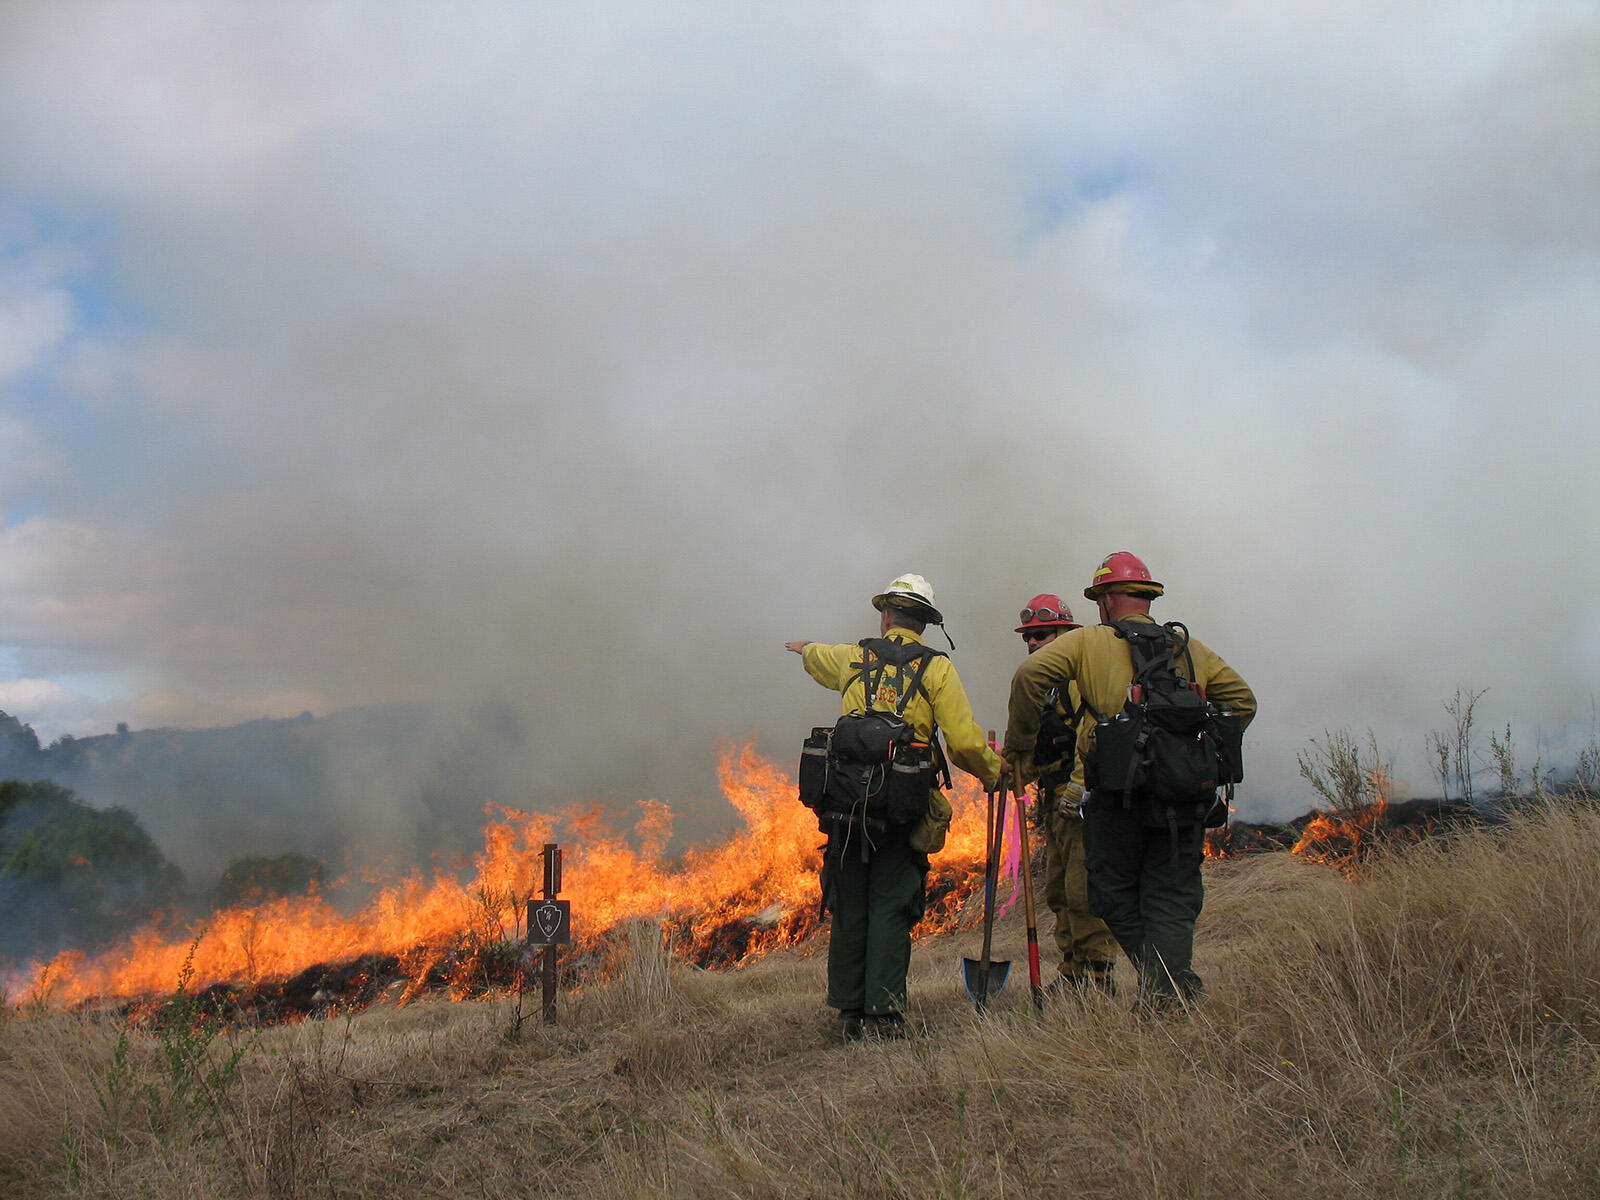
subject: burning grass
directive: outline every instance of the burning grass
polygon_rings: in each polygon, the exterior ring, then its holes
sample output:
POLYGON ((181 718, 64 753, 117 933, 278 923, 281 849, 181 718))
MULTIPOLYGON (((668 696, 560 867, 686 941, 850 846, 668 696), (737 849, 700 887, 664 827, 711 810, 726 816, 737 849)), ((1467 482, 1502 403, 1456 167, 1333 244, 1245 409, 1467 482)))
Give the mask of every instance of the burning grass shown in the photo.
MULTIPOLYGON (((403 997, 444 987, 460 999, 515 986, 524 907, 542 880, 542 846, 555 840, 567 844, 563 897, 571 901, 581 939, 571 969, 579 974, 613 932, 639 916, 668 922, 679 953, 700 965, 731 966, 810 937, 819 925, 817 876, 821 840, 813 816, 795 802, 792 776, 746 747, 726 753, 718 765, 722 791, 743 819, 733 836, 667 860, 672 818, 665 805, 647 801, 630 839, 604 826, 595 810, 575 809, 560 819, 501 808, 493 813, 471 878, 414 876, 384 887, 355 913, 345 913, 318 894, 229 908, 183 929, 148 928, 101 956, 62 955, 13 990, 29 999, 62 1005, 160 994, 186 967, 215 1000, 270 1017, 315 1014, 364 1006, 399 985, 403 997)), ((952 794, 957 826, 935 870, 923 933, 947 927, 981 867, 984 795, 965 777, 952 794)))
MULTIPOLYGON (((817 882, 821 840, 810 814, 796 803, 789 773, 744 748, 725 754, 718 767, 724 793, 743 818, 743 827, 719 844, 697 847, 671 863, 664 858, 673 819, 664 805, 647 801, 630 840, 603 825, 594 810, 575 809, 562 819, 496 808, 484 830, 485 847, 470 878, 414 876, 382 888, 360 910, 347 914, 317 894, 230 907, 187 929, 146 928, 95 959, 63 954, 17 990, 32 1002, 72 1006, 121 1001, 123 1014, 142 1020, 159 1010, 163 993, 181 972, 192 978, 198 1004, 227 1021, 252 1025, 354 1012, 385 999, 402 1003, 432 993, 464 1001, 521 992, 529 960, 522 943, 524 906, 542 877, 542 845, 558 836, 567 843, 564 897, 572 901, 579 941, 561 956, 562 988, 591 986, 607 978, 615 960, 614 943, 639 918, 659 923, 673 955, 693 966, 715 969, 743 966, 778 948, 802 945, 820 928, 817 882)), ((1278 826, 1229 825, 1208 835, 1206 853, 1215 859, 1281 849, 1353 874, 1375 849, 1396 840, 1422 837, 1472 814, 1428 804, 1388 805, 1383 781, 1374 775, 1370 801, 1278 826)), ((949 931, 971 915, 981 881, 984 796, 964 777, 952 796, 957 815, 948 846, 933 862, 919 939, 949 931)))
MULTIPOLYGON (((822 1002, 824 963, 804 948, 776 948, 735 973, 697 970, 672 953, 673 931, 658 920, 624 920, 609 945, 610 978, 564 998, 557 1026, 528 1025, 510 1039, 514 1001, 378 1003, 358 1015, 216 1035, 209 1062, 244 1050, 211 1119, 174 1120, 159 1106, 170 1080, 159 1030, 135 1030, 125 1057, 127 1105, 103 1102, 124 1026, 104 1009, 8 1011, 0 1032, 0 1194, 36 1197, 588 1197, 1174 1196, 1207 1197, 1590 1197, 1600 1192, 1600 1151, 1592 1137, 1600 1086, 1600 813, 1578 807, 1525 811, 1498 828, 1471 828, 1371 856, 1356 880, 1287 853, 1213 861, 1198 960, 1212 990, 1196 1012, 1155 1023, 1138 1022, 1121 1002, 1057 1003, 1037 1020, 1018 978, 980 1020, 959 987, 958 960, 973 949, 971 931, 933 934, 914 951, 911 997, 925 1035, 907 1044, 836 1046, 822 1002)), ((1000 923, 997 954, 1024 962, 1020 911, 1000 923)))

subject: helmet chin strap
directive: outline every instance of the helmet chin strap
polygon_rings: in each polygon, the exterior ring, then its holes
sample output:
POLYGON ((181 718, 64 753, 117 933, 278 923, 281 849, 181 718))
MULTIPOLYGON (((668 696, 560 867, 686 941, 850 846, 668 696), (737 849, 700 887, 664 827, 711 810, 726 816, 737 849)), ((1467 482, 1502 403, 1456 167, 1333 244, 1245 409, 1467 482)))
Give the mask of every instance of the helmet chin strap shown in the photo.
POLYGON ((938 624, 942 634, 944 635, 952 651, 957 648, 944 623, 940 622, 938 624))

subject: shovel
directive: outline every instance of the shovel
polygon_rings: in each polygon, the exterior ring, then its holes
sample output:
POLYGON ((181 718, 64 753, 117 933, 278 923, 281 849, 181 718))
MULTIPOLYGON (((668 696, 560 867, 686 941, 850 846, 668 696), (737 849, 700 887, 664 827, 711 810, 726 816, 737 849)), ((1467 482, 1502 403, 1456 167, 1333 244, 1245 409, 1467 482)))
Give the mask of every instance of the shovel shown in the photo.
POLYGON ((1005 780, 1003 775, 996 791, 988 793, 988 816, 986 824, 987 854, 985 876, 983 938, 980 960, 963 957, 963 977, 968 995, 974 1001, 978 1012, 983 1013, 990 997, 1000 995, 1009 973, 1009 960, 991 960, 994 902, 1002 843, 1006 807, 1005 780))

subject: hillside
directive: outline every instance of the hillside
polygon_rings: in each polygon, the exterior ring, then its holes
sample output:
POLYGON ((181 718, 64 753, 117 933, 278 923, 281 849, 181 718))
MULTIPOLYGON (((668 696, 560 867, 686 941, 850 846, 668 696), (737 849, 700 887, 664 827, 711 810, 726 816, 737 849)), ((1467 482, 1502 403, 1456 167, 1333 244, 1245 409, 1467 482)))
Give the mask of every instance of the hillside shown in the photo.
POLYGON ((409 867, 469 854, 478 847, 486 802, 528 802, 525 731, 510 710, 489 704, 469 713, 416 703, 349 709, 320 718, 264 719, 224 728, 126 730, 41 744, 31 728, 0 712, 0 779, 53 780, 96 808, 120 807, 133 814, 173 861, 194 878, 214 878, 228 861, 241 855, 301 852, 341 866, 358 850, 366 863, 388 859, 409 867))
MULTIPOLYGON (((1367 859, 1355 879, 1280 852, 1210 862, 1199 962, 1211 990, 1190 1015, 1142 1024, 1120 1002, 1058 1003, 1036 1018, 1017 976, 986 1019, 976 1017, 958 982, 957 962, 977 944, 971 927, 918 943, 911 992, 922 1036, 906 1044, 835 1045, 825 1009, 820 938, 725 974, 688 969, 666 953, 656 924, 635 920, 617 945, 610 980, 562 997, 556 1025, 541 1026, 529 999, 379 1004, 354 1017, 208 1035, 204 1026, 170 1020, 125 1031, 116 1010, 6 1013, 0 1048, 0 1190, 26 1196, 391 1197, 1022 1197, 1590 1197, 1600 1192, 1600 1149, 1592 1139, 1600 1082, 1600 817, 1591 807, 1524 810, 1500 828, 1477 828, 1367 859)), ((1002 925, 998 952, 1023 963, 1021 916, 1014 910, 1002 925)))

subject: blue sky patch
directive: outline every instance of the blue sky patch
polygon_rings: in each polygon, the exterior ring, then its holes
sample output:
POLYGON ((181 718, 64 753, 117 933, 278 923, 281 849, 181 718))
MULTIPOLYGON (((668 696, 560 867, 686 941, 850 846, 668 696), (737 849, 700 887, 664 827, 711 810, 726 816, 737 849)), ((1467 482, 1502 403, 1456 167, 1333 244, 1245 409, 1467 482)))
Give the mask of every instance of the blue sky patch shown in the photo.
POLYGON ((1127 159, 1106 159, 1075 162, 1042 167, 1034 172, 1031 185, 1024 187, 1023 204, 1026 221, 1025 237, 1030 242, 1047 237, 1060 227, 1070 223, 1088 208, 1141 185, 1148 178, 1138 163, 1127 159))

